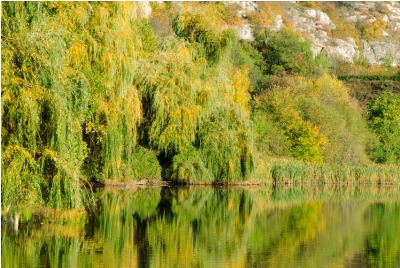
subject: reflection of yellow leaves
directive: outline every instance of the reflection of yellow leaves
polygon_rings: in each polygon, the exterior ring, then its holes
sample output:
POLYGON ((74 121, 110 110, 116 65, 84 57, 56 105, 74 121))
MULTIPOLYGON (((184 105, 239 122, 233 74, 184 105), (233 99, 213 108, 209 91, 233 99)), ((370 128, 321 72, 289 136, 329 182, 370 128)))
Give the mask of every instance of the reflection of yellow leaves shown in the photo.
POLYGON ((230 178, 234 178, 235 170, 235 166, 232 160, 229 160, 228 163, 228 171, 230 178))

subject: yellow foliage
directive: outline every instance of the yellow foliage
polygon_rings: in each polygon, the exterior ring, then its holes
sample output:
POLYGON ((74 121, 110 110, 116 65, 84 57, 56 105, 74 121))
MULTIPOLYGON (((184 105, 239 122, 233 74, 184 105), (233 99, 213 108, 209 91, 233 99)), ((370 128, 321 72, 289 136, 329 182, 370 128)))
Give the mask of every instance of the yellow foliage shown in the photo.
POLYGON ((69 54, 72 66, 76 68, 80 68, 85 67, 89 62, 89 58, 87 52, 87 45, 77 40, 77 41, 73 43, 69 49, 69 54))
POLYGON ((326 74, 316 79, 301 78, 298 90, 305 90, 307 95, 311 97, 315 97, 323 100, 327 102, 335 102, 348 103, 350 100, 349 89, 339 80, 327 74, 326 74))
POLYGON ((249 78, 249 69, 248 67, 244 67, 244 68, 236 70, 233 75, 232 80, 233 86, 235 90, 235 102, 248 114, 250 114, 249 106, 250 96, 249 92, 253 91, 252 90, 252 86, 251 82, 249 78))

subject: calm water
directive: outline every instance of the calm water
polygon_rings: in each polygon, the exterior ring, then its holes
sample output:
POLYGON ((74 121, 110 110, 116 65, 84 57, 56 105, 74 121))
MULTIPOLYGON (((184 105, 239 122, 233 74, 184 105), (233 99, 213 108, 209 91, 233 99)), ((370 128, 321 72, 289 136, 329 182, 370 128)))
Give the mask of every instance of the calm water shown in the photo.
POLYGON ((272 189, 268 187, 236 188, 176 188, 164 187, 122 191, 116 190, 97 193, 100 209, 85 227, 79 226, 42 224, 36 226, 20 224, 18 231, 14 231, 8 224, 2 224, 2 267, 400 267, 400 190, 396 188, 344 188, 334 189, 300 188, 272 189))

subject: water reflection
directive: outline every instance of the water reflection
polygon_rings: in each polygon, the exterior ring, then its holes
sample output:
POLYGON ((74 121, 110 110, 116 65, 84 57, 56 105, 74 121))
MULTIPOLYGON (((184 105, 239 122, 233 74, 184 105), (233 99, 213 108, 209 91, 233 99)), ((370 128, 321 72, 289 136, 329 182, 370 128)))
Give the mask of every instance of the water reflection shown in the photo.
POLYGON ((85 226, 63 225, 33 225, 21 224, 17 233, 10 224, 2 224, 2 267, 225 267, 400 267, 400 191, 395 188, 286 188, 272 189, 267 187, 245 188, 176 188, 164 187, 123 191, 106 191, 98 193, 99 211, 85 226))

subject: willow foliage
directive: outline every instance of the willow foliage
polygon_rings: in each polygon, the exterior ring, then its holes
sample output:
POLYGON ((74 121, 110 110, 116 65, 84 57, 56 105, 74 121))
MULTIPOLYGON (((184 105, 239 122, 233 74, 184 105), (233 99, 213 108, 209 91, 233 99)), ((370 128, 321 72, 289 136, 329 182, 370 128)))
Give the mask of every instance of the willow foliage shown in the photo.
POLYGON ((222 55, 226 50, 233 37, 233 33, 222 26, 226 23, 222 20, 220 11, 214 7, 216 6, 206 3, 185 5, 173 21, 173 29, 178 36, 183 38, 191 43, 196 43, 200 44, 199 48, 204 52, 204 54, 210 63, 217 63, 220 59, 222 55))
POLYGON ((143 127, 148 135, 150 145, 174 162, 169 167, 169 176, 181 180, 189 180, 206 177, 210 180, 236 179, 246 177, 251 170, 253 154, 251 128, 247 104, 249 97, 250 84, 246 70, 229 71, 218 67, 209 68, 206 60, 199 51, 193 45, 172 38, 165 46, 163 50, 153 56, 151 60, 145 63, 141 74, 145 74, 138 83, 144 99, 150 100, 151 106, 145 108, 146 122, 143 127))
POLYGON ((81 127, 87 107, 87 99, 89 87, 88 81, 80 71, 71 68, 68 52, 68 46, 69 36, 66 22, 63 17, 50 16, 52 11, 47 4, 39 3, 11 3, 3 4, 2 22, 4 38, 2 40, 3 53, 2 78, 2 91, 3 137, 2 148, 3 152, 10 152, 9 161, 2 159, 2 170, 4 181, 3 202, 14 205, 32 202, 24 196, 15 195, 15 191, 8 191, 17 185, 30 193, 26 196, 35 196, 34 200, 42 200, 56 207, 83 208, 83 201, 79 185, 80 171, 81 164, 87 153, 86 145, 81 138, 81 127), (23 163, 19 168, 20 175, 13 169, 19 163, 23 163), (30 192, 33 184, 35 190, 30 192))
POLYGON ((136 142, 136 127, 141 118, 141 106, 138 93, 133 84, 135 65, 142 40, 135 35, 139 26, 134 3, 56 3, 26 2, 14 3, 10 2, 2 5, 2 49, 2 115, 2 151, 7 152, 7 159, 2 159, 2 170, 4 181, 3 202, 7 204, 22 204, 31 202, 18 195, 12 189, 34 189, 35 200, 41 200, 57 208, 83 208, 83 197, 80 185, 83 164, 88 155, 93 159, 93 154, 101 152, 102 165, 98 171, 110 177, 127 175, 128 166, 133 160, 133 153, 136 142), (15 169, 18 165, 20 177, 15 169))
POLYGON ((81 187, 82 179, 128 178, 147 179, 160 179, 160 163, 166 179, 189 180, 205 179, 216 180, 244 178, 251 171, 253 150, 248 102, 251 86, 246 69, 236 69, 227 62, 218 61, 228 48, 231 34, 220 27, 217 12, 209 18, 201 13, 210 6, 203 5, 183 11, 174 23, 179 38, 173 37, 160 46, 148 21, 141 18, 141 9, 136 3, 122 2, 118 3, 102 2, 9 2, 2 5, 2 146, 3 200, 5 204, 25 205, 41 203, 58 208, 83 208, 85 197, 81 187), (195 29, 193 38, 189 36, 190 29, 195 29))
POLYGON ((137 34, 140 30, 136 18, 135 6, 131 3, 105 3, 93 10, 93 15, 89 23, 90 35, 82 40, 86 40, 84 46, 88 48, 85 52, 91 65, 85 74, 92 77, 99 88, 94 88, 90 99, 94 103, 90 105, 92 109, 87 118, 86 134, 93 134, 85 136, 93 154, 91 159, 98 160, 96 153, 100 151, 103 166, 93 172, 102 172, 105 178, 121 178, 133 175, 133 153, 135 149, 137 137, 137 126, 141 119, 141 104, 138 91, 133 84, 137 61, 142 45, 142 39, 137 34))

